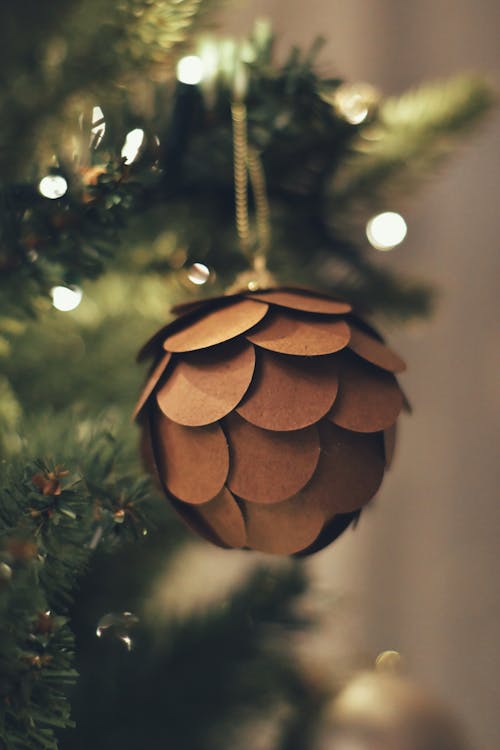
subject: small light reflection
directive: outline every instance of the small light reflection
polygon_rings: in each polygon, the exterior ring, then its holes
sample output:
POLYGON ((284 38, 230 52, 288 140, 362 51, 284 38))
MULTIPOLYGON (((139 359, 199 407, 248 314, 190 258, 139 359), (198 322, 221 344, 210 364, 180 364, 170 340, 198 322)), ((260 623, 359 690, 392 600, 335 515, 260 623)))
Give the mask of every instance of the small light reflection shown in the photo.
POLYGON ((90 144, 92 148, 97 149, 101 142, 105 134, 106 128, 106 124, 104 118, 104 114, 100 106, 95 106, 92 111, 91 144, 90 144))
POLYGON ((121 155, 124 159, 126 165, 133 163, 137 158, 142 145, 143 144, 145 135, 144 130, 137 128, 128 133, 121 151, 121 155))
POLYGON ((202 285, 206 283, 209 279, 210 275, 210 270, 206 265, 202 263, 196 262, 190 268, 187 273, 187 277, 193 284, 198 285, 202 285))
POLYGON ((104 634, 108 633, 125 645, 126 649, 130 652, 133 646, 133 640, 129 633, 139 622, 139 618, 131 612, 125 612, 119 613, 115 612, 111 612, 101 617, 97 625, 96 632, 97 637, 101 638, 104 634))
POLYGON ((377 90, 369 84, 365 83, 342 84, 336 91, 333 98, 333 103, 339 114, 351 124, 356 125, 360 124, 365 121, 371 113, 379 98, 377 90))

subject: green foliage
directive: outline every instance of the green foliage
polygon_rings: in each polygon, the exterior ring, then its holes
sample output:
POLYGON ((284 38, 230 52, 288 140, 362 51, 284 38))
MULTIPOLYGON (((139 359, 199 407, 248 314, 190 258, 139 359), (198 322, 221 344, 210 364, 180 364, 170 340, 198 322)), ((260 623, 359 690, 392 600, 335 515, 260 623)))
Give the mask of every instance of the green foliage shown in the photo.
POLYGON ((332 181, 331 190, 332 207, 339 223, 344 223, 357 211, 368 212, 389 205, 398 205, 411 192, 430 176, 443 161, 452 154, 460 141, 483 117, 491 108, 496 98, 492 87, 481 77, 461 75, 446 81, 423 85, 398 97, 393 97, 381 102, 377 117, 371 125, 361 132, 354 144, 352 154, 346 158, 332 181))
MULTIPOLYGON (((104 643, 91 638, 80 641, 79 659, 90 666, 84 672, 74 699, 75 717, 81 730, 62 738, 62 748, 87 748, 90 742, 97 750, 114 746, 132 750, 140 745, 156 748, 168 746, 175 750, 215 750, 222 743, 242 747, 252 747, 252 741, 244 742, 244 732, 252 721, 276 717, 277 731, 276 745, 290 732, 297 710, 308 700, 314 704, 310 719, 317 718, 322 698, 288 654, 294 633, 301 632, 309 625, 297 612, 297 600, 305 591, 307 584, 302 567, 295 562, 279 572, 260 567, 250 575, 231 596, 202 612, 179 619, 168 618, 151 626, 144 622, 134 630, 135 648, 127 654, 120 644, 104 643)), ((73 615, 89 623, 89 627, 80 629, 88 632, 97 612, 82 611, 73 615)), ((99 571, 95 571, 86 584, 93 589, 98 583, 99 571)))
MULTIPOLYGON (((117 442, 107 430, 96 431, 85 423, 74 433, 62 433, 56 419, 56 429, 52 432, 53 446, 59 465, 49 458, 35 462, 27 462, 20 456, 1 466, 0 487, 0 737, 8 750, 19 748, 57 748, 54 729, 72 725, 67 697, 67 686, 75 681, 73 634, 67 625, 67 612, 74 595, 77 583, 87 566, 94 549, 100 544, 108 550, 128 540, 141 538, 147 530, 146 502, 151 493, 150 479, 116 472, 119 450, 117 442)), ((23 449, 30 453, 35 447, 29 444, 23 449)), ((43 434, 46 441, 50 430, 43 434)))
MULTIPOLYGON (((370 116, 356 125, 347 120, 335 100, 343 82, 318 76, 313 65, 319 46, 302 55, 296 48, 281 67, 273 62, 273 41, 266 27, 259 27, 247 43, 201 41, 199 55, 211 58, 216 73, 199 86, 141 81, 141 99, 132 84, 118 97, 109 90, 101 95, 106 131, 100 143, 88 115, 66 133, 53 145, 58 166, 50 168, 66 177, 70 190, 56 201, 39 196, 35 184, 48 169, 40 165, 31 184, 5 184, 0 207, 0 256, 3 315, 11 318, 37 312, 54 284, 79 284, 112 268, 131 272, 177 274, 179 265, 201 260, 215 269, 220 285, 228 285, 245 266, 245 258, 238 253, 234 224, 231 105, 233 87, 244 77, 250 145, 261 155, 271 204, 272 245, 269 265, 276 277, 289 283, 299 279, 352 297, 362 308, 405 318, 430 312, 431 290, 424 282, 410 283, 379 264, 371 249, 355 240, 370 212, 401 195, 406 195, 444 159, 493 104, 492 88, 479 77, 463 77, 371 104, 370 116), (128 167, 119 154, 129 128, 141 127, 146 135, 136 160, 128 167), (78 162, 69 159, 67 141, 78 142, 78 162)), ((167 20, 175 3, 148 6, 139 16, 147 39, 154 30, 149 15, 165 11, 167 20)), ((185 13, 181 26, 200 3, 186 2, 174 7, 185 13)), ((122 35, 139 33, 130 29, 122 16, 122 35)))
POLYGON ((184 540, 180 525, 164 512, 136 459, 136 433, 127 420, 142 373, 131 365, 136 348, 167 316, 170 302, 194 292, 186 273, 190 263, 203 260, 213 271, 204 293, 220 290, 246 267, 235 236, 231 107, 235 86, 245 89, 249 144, 262 160, 268 188, 272 228, 270 268, 281 281, 309 283, 350 297, 359 308, 405 318, 430 312, 431 292, 428 283, 401 278, 356 239, 370 211, 414 189, 456 146, 492 105, 493 91, 483 80, 469 76, 371 104, 368 117, 352 125, 337 104, 342 81, 320 77, 314 66, 318 43, 304 54, 295 48, 282 66, 273 61, 273 38, 262 24, 246 43, 201 39, 199 53, 215 62, 215 74, 195 87, 175 82, 173 65, 214 3, 210 0, 67 0, 11 2, 0 3, 0 103, 6 115, 0 123, 0 446, 4 457, 0 469, 0 742, 9 750, 56 750, 56 729, 71 726, 67 687, 75 682, 75 643, 68 617, 75 624, 82 681, 73 694, 79 733, 61 736, 64 747, 164 747, 213 750, 223 737, 242 747, 235 725, 245 726, 257 713, 282 714, 275 748, 309 747, 317 710, 323 698, 288 657, 289 633, 304 626, 294 607, 306 584, 298 563, 274 575, 261 569, 221 606, 178 623, 169 620, 156 629, 145 619, 137 629, 137 649, 128 654, 94 638, 97 619, 125 598, 143 614, 145 583, 184 540), (83 284, 85 301, 73 313, 60 313, 50 306, 49 289, 56 284, 83 284), (38 181, 50 172, 66 177, 69 191, 56 200, 40 196, 38 181), (144 129, 144 141, 131 165, 120 155, 127 132, 144 129), (99 104, 104 112, 105 131, 97 135, 91 110, 99 104), (157 515, 161 533, 143 537, 157 515), (73 600, 80 580, 83 592, 73 600))
POLYGON ((92 106, 102 94, 119 98, 119 87, 146 73, 161 63, 161 70, 172 68, 172 54, 186 41, 214 3, 210 0, 162 0, 152 3, 148 0, 67 0, 25 0, 21 3, 6 0, 0 4, 0 28, 3 32, 0 54, 0 102, 3 112, 9 112, 0 125, 0 172, 3 181, 17 181, 33 170, 33 158, 43 146, 59 152, 66 116, 75 108, 92 106))

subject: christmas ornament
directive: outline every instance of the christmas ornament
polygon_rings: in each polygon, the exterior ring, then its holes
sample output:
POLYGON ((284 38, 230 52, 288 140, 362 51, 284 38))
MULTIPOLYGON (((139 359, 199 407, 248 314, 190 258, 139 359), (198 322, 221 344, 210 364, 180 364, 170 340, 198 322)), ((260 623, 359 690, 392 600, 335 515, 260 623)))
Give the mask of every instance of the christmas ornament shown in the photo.
POLYGON ((195 531, 219 546, 247 548, 278 554, 312 553, 328 545, 358 517, 361 510, 377 492, 393 453, 396 421, 405 401, 394 374, 404 370, 404 362, 386 346, 375 330, 353 313, 349 303, 304 289, 281 287, 240 293, 176 307, 179 317, 156 334, 143 348, 141 357, 154 356, 154 366, 135 410, 142 427, 142 451, 174 508, 195 531))
POLYGON ((440 702, 412 680, 401 675, 375 672, 365 672, 354 676, 341 691, 327 711, 318 750, 382 750, 465 750, 468 746, 461 728, 455 719, 440 702))

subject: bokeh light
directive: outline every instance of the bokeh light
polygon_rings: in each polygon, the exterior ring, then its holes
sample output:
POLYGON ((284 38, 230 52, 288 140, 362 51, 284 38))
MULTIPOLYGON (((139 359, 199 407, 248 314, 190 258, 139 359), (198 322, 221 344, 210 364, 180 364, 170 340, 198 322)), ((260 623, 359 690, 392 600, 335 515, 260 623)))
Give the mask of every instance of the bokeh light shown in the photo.
POLYGON ((76 309, 82 300, 82 291, 79 287, 75 286, 68 287, 64 286, 57 286, 52 288, 50 292, 52 299, 52 303, 55 308, 61 311, 70 311, 76 309))
POLYGON ((365 121, 373 111, 379 99, 379 95, 376 89, 369 84, 362 82, 345 84, 339 86, 334 95, 333 100, 334 105, 338 113, 351 124, 358 125, 365 121))
POLYGON ((180 59, 178 63, 176 72, 179 82, 190 85, 196 85, 200 83, 204 76, 204 68, 203 63, 200 57, 193 55, 189 55, 180 59))
POLYGON ((404 239, 407 233, 407 226, 403 217, 398 213, 389 211, 376 215, 369 220, 366 226, 366 234, 368 239, 372 246, 379 250, 383 251, 390 250, 401 243, 404 239))
POLYGON ((210 276, 210 269, 203 263, 195 262, 189 269, 187 273, 188 278, 193 284, 197 285, 201 285, 205 284, 208 280, 210 276))
POLYGON ((67 192, 68 184, 65 178, 60 175, 48 175, 41 179, 39 186, 39 191, 44 198, 57 199, 63 196, 67 192))

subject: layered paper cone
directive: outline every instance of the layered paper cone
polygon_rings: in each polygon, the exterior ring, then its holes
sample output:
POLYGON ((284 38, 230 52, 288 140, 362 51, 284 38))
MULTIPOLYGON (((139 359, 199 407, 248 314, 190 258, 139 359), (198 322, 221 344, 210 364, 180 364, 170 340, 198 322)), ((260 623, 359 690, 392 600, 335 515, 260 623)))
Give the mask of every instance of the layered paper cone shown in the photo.
POLYGON ((377 492, 394 451, 396 420, 407 402, 394 375, 405 368, 404 362, 387 347, 377 332, 353 313, 349 303, 303 289, 277 288, 216 298, 176 308, 179 317, 162 329, 144 346, 139 357, 154 356, 154 362, 134 413, 142 425, 142 450, 149 469, 154 472, 175 509, 195 532, 219 546, 253 549, 276 554, 310 554, 328 545, 359 517, 361 510, 377 492))

